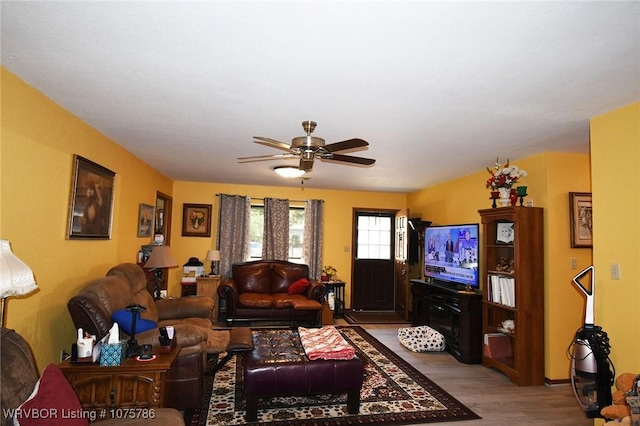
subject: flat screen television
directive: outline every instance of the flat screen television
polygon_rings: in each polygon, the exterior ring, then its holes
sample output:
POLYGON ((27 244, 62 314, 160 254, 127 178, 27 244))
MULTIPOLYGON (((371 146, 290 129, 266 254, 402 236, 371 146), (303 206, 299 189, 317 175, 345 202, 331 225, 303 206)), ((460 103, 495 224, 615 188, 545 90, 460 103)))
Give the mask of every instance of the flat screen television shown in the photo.
POLYGON ((468 285, 473 289, 479 289, 479 223, 466 224, 429 226, 425 231, 424 250, 425 280, 432 280, 437 283, 454 287, 464 287, 468 285))

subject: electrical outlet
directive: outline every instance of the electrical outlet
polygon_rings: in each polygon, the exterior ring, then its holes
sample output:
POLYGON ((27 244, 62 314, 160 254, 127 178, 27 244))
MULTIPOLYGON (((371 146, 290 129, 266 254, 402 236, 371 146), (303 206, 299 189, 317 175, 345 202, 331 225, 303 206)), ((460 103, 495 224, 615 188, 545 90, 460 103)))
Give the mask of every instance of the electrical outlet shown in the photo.
POLYGON ((621 275, 620 264, 618 263, 611 263, 610 266, 610 271, 611 279, 615 280, 619 280, 621 279, 621 275))
POLYGON ((344 246, 344 252, 346 253, 350 252, 350 246, 344 246))
POLYGON ((534 203, 532 199, 528 199, 527 201, 526 199, 526 206, 529 207, 533 207, 534 205, 534 203))
POLYGON ((577 269, 577 259, 575 258, 571 258, 570 265, 571 269, 577 269))
POLYGON ((162 299, 166 299, 168 295, 167 292, 167 290, 161 290, 160 293, 160 295, 162 299))

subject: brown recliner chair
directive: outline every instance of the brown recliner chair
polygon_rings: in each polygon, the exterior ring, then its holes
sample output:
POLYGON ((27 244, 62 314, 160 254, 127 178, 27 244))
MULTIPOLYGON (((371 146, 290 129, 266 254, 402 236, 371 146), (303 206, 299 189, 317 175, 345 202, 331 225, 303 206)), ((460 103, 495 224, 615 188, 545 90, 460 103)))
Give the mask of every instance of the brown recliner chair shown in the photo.
MULTIPOLYGON (((76 328, 81 328, 86 332, 101 338, 107 334, 113 325, 112 313, 133 304, 139 304, 147 309, 141 313, 141 317, 158 323, 156 328, 135 334, 139 345, 148 344, 154 345, 154 352, 159 346, 159 327, 171 325, 175 328, 176 343, 182 349, 167 374, 166 383, 165 406, 185 410, 199 407, 204 394, 207 354, 229 353, 252 348, 250 329, 214 330, 211 320, 214 303, 212 298, 195 296, 176 299, 162 299, 155 302, 147 289, 145 273, 140 266, 130 263, 122 263, 109 270, 106 277, 95 279, 86 284, 68 303, 68 308, 76 328)), ((130 337, 121 330, 121 339, 126 339, 130 337)))
MULTIPOLYGON (((36 368, 34 357, 28 344, 23 337, 13 330, 2 328, 1 333, 1 391, 2 425, 13 425, 13 418, 17 415, 15 411, 31 394, 39 378, 39 374, 36 368)), ((184 425, 183 415, 177 410, 163 408, 154 410, 154 419, 113 419, 99 422, 103 426, 113 425, 173 425, 177 426, 184 425)), ((49 407, 51 411, 55 407, 49 407)))

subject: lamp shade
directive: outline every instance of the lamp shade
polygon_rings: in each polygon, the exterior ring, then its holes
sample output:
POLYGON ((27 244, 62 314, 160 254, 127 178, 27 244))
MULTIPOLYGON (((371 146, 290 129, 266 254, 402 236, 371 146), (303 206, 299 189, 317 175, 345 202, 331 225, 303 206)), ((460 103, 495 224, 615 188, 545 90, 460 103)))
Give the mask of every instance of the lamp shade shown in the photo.
POLYGON ((218 250, 209 250, 207 251, 206 260, 211 261, 219 261, 220 259, 220 251, 218 250))
POLYGON ((145 264, 144 267, 149 269, 154 268, 165 268, 178 266, 178 262, 174 259, 168 246, 153 246, 151 253, 148 260, 145 264))
POLYGON ((36 284, 32 270, 12 252, 9 241, 5 240, 0 240, 0 297, 5 298, 10 296, 25 295, 39 288, 36 284))

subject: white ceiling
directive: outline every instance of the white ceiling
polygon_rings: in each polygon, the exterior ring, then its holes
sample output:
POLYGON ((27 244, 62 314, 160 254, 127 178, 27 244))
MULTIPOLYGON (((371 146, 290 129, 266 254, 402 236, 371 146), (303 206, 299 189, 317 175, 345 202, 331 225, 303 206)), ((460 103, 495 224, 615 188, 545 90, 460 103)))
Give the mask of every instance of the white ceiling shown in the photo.
POLYGON ((169 177, 176 180, 288 186, 301 184, 276 176, 273 166, 298 164, 292 159, 239 164, 236 157, 275 154, 283 152, 253 142, 253 136, 266 136, 285 142, 304 134, 300 123, 308 118, 319 123, 314 133, 329 143, 357 137, 369 141, 368 149, 350 154, 378 159, 371 168, 317 161, 304 187, 391 191, 410 191, 485 169, 498 157, 516 159, 544 151, 589 152, 589 118, 640 100, 640 2, 574 2, 294 1, 247 2, 243 1, 1 2, 2 65, 74 114, 169 177))

